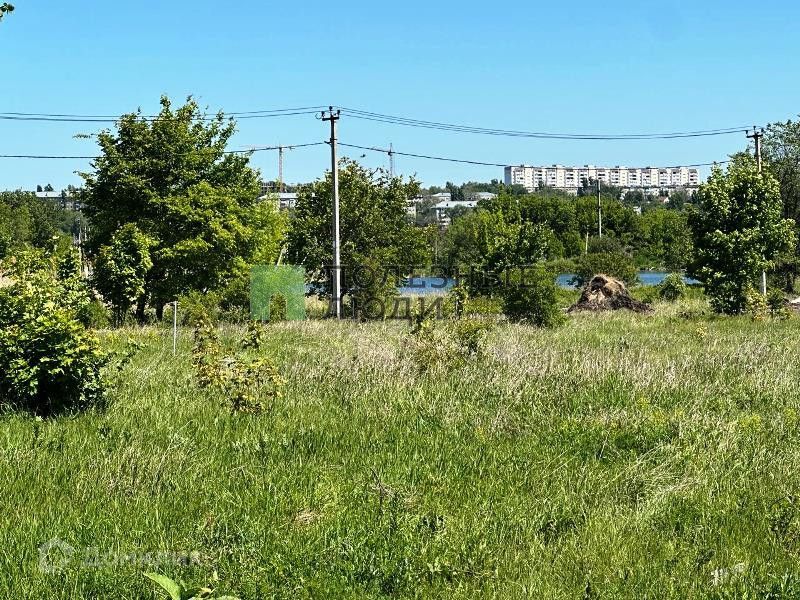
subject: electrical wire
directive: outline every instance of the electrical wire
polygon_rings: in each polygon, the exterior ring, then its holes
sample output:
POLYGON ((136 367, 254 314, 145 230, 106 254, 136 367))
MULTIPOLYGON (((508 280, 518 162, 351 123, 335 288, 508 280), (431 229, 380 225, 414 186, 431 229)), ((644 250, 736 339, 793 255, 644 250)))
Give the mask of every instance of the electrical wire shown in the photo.
MULTIPOLYGON (((419 154, 415 153, 403 152, 393 149, 389 149, 371 146, 364 146, 339 142, 340 146, 351 148, 382 153, 390 156, 396 155, 423 159, 484 166, 503 167, 526 166, 517 164, 481 161, 429 155, 419 154)), ((688 164, 663 167, 634 167, 628 166, 619 168, 630 169, 644 169, 648 168, 671 169, 684 167, 689 168, 693 168, 711 166, 723 164, 730 162, 729 160, 722 160, 713 162, 688 164)), ((602 169, 608 170, 612 167, 598 167, 602 169)), ((586 168, 584 167, 567 167, 570 168, 586 168)), ((543 168, 551 168, 549 167, 540 167, 543 168)))
MULTIPOLYGON (((92 115, 45 113, 0 112, 0 120, 19 121, 25 121, 81 123, 116 123, 123 115, 92 115)), ((243 111, 224 113, 224 117, 240 119, 255 119, 314 114, 318 113, 323 107, 318 106, 277 109, 250 111, 243 111)), ((143 115, 132 113, 138 120, 149 121, 169 120, 159 115, 143 115)), ((211 116, 205 115, 193 119, 195 120, 209 121, 218 119, 216 115, 211 116)))
MULTIPOLYGON (((101 158, 100 156, 77 156, 55 155, 46 155, 0 154, 0 159, 24 159, 71 160, 95 160, 101 158)), ((296 144, 290 145, 257 147, 241 150, 232 150, 224 151, 221 153, 227 155, 236 154, 248 154, 258 152, 279 150, 280 148, 289 149, 326 145, 329 142, 311 142, 313 143, 296 144)), ((189 154, 183 153, 182 156, 189 154)))
POLYGON ((543 139, 582 140, 588 141, 595 140, 639 140, 672 139, 738 134, 746 131, 748 126, 693 131, 662 133, 606 134, 579 134, 523 131, 498 129, 414 119, 348 108, 339 107, 343 113, 353 118, 382 123, 463 133, 470 133, 486 135, 543 139))

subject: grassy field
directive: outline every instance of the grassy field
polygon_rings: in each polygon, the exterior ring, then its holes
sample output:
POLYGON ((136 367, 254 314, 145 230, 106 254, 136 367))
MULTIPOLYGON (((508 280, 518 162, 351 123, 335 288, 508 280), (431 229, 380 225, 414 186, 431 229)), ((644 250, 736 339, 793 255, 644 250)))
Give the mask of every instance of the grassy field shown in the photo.
MULTIPOLYGON (((144 345, 124 371, 107 410, 45 421, 14 414, 0 416, 0 598, 161 598, 141 573, 153 570, 200 585, 218 576, 217 591, 245 598, 796 598, 800 590, 800 320, 754 322, 749 319, 698 317, 699 301, 687 305, 659 306, 654 317, 625 314, 575 315, 562 329, 547 331, 501 324, 490 333, 486 354, 458 366, 419 371, 407 324, 307 322, 270 326, 268 349, 287 379, 286 396, 261 414, 232 414, 224 399, 196 386, 191 365, 191 332, 183 329, 177 357, 173 357, 170 332, 157 328, 104 334, 107 346, 119 346, 128 334, 144 345), (39 546, 57 540, 41 557, 39 546)), ((225 339, 242 336, 242 329, 228 328, 225 339)))

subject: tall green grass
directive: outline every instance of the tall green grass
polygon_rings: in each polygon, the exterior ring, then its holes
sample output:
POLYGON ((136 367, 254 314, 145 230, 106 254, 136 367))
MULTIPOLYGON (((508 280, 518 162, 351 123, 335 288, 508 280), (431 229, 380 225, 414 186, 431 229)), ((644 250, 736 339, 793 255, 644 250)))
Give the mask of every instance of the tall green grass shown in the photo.
MULTIPOLYGON (((492 330, 486 352, 456 367, 420 371, 404 324, 308 322, 271 325, 268 352, 287 376, 286 395, 261 414, 232 414, 225 400, 197 387, 191 369, 191 331, 182 329, 177 356, 173 356, 170 333, 159 328, 107 333, 106 346, 121 346, 128 334, 144 345, 123 374, 107 410, 45 421, 11 413, 0 419, 0 598, 160 598, 141 573, 153 570, 200 585, 219 575, 218 590, 245 598, 681 598, 800 597, 800 322, 704 317, 702 301, 660 305, 652 318, 624 313, 575 315, 560 329, 549 331, 504 324, 492 330), (63 569, 45 573, 39 566, 39 546, 53 539, 101 553, 100 565, 81 565, 75 557, 63 569), (189 565, 113 563, 108 557, 159 552, 194 553, 189 565)), ((232 343, 244 331, 229 326, 222 337, 232 343)))

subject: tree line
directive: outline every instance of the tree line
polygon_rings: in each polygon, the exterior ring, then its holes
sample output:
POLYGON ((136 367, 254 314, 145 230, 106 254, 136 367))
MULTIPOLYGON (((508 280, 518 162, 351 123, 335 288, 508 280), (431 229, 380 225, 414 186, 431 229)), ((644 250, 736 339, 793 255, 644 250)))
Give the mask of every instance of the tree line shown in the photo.
MULTIPOLYGON (((622 195, 618 189, 601 187, 603 237, 597 236, 597 199, 590 184, 576 197, 546 187, 533 193, 495 181, 430 188, 425 192, 448 191, 457 198, 480 191, 491 191, 497 196, 455 216, 447 229, 416 222, 407 215, 407 203, 422 192, 420 182, 369 169, 346 158, 340 163, 341 243, 342 266, 395 265, 395 277, 380 281, 381 289, 367 289, 345 278, 345 290, 352 299, 359 294, 392 294, 404 272, 425 265, 452 268, 476 267, 491 270, 544 262, 557 270, 583 273, 599 269, 633 281, 636 269, 657 268, 694 275, 711 290, 753 286, 756 269, 769 269, 772 285, 793 291, 797 274, 796 228, 800 213, 800 129, 794 122, 770 126, 763 146, 767 168, 759 174, 745 152, 736 156, 727 171, 717 169, 695 197, 678 191, 664 201, 622 195), (735 277, 739 283, 731 288, 714 283, 735 277)), ((166 304, 180 298, 210 299, 227 309, 247 310, 250 267, 287 261, 305 267, 310 282, 322 297, 328 292, 326 266, 331 264, 331 175, 297 188, 297 207, 287 215, 270 202, 259 201, 260 178, 245 154, 225 151, 236 125, 222 113, 208 119, 193 98, 177 108, 164 96, 158 116, 152 120, 137 112, 122 116, 113 128, 98 134, 99 156, 82 176, 85 186, 78 192, 91 233, 83 246, 93 271, 91 286, 112 308, 116 322, 133 315, 143 322, 149 309, 160 320, 166 304)), ((22 246, 49 247, 54 236, 74 234, 78 216, 23 191, 0 195, 0 257, 22 246)), ((740 301, 719 302, 720 311, 738 311, 740 301)))

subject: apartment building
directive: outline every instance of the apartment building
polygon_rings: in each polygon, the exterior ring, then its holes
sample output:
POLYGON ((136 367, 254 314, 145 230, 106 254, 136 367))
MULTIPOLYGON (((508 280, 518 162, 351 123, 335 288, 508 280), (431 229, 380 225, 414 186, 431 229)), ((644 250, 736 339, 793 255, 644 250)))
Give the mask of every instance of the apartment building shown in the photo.
POLYGON ((699 186, 699 174, 697 169, 685 167, 660 168, 656 167, 634 168, 621 166, 609 167, 602 167, 591 165, 579 166, 565 166, 561 165, 543 166, 520 165, 505 167, 505 185, 521 185, 530 191, 546 186, 576 193, 583 181, 598 180, 604 184, 627 189, 644 189, 656 191, 663 189, 690 188, 699 186))

